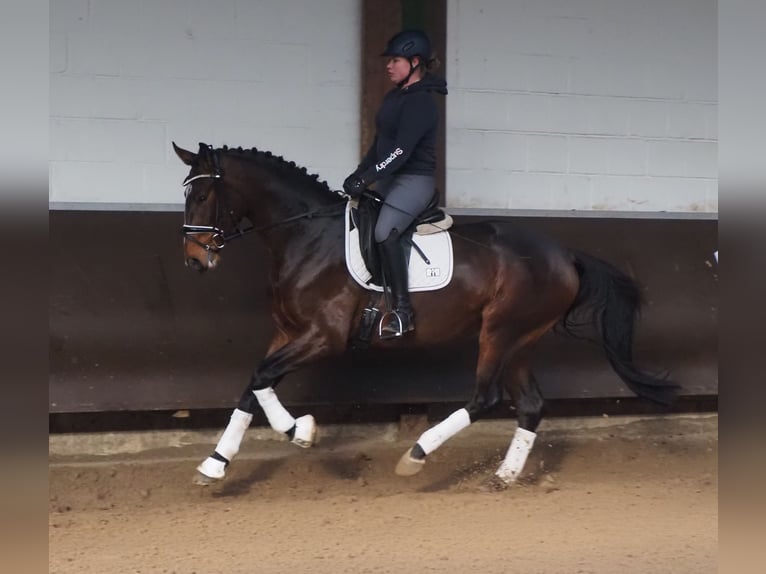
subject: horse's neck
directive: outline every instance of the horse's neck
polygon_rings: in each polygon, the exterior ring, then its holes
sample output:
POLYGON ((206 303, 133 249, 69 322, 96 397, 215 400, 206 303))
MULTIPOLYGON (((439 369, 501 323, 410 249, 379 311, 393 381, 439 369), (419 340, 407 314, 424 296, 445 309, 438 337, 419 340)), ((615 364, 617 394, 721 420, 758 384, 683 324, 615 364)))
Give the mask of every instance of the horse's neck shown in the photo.
POLYGON ((310 189, 306 183, 293 184, 279 174, 275 175, 261 167, 246 178, 244 189, 248 190, 249 218, 257 228, 261 228, 260 236, 274 257, 274 261, 290 267, 295 261, 304 260, 315 252, 315 246, 327 243, 326 233, 328 226, 341 223, 339 219, 324 216, 337 200, 328 192, 326 196, 317 190, 310 189))
POLYGON ((271 283, 276 292, 285 289, 290 291, 308 287, 321 273, 329 268, 335 268, 345 257, 343 236, 341 230, 343 222, 342 216, 306 218, 276 227, 262 235, 262 240, 270 253, 271 265, 271 283))
POLYGON ((329 192, 326 197, 316 190, 311 190, 309 182, 291 181, 289 173, 280 173, 277 166, 271 166, 267 164, 256 166, 243 172, 244 183, 243 188, 248 198, 249 212, 248 217, 260 227, 277 224, 286 219, 314 211, 332 203, 332 197, 329 192))

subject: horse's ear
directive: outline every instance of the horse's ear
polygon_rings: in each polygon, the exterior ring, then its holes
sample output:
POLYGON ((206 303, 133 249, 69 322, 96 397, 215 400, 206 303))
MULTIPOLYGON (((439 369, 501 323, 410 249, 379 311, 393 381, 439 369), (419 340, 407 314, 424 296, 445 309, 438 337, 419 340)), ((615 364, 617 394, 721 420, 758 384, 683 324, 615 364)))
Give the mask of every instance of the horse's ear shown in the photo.
POLYGON ((182 162, 190 166, 195 165, 198 159, 198 156, 192 152, 179 147, 173 141, 172 143, 173 149, 182 162))

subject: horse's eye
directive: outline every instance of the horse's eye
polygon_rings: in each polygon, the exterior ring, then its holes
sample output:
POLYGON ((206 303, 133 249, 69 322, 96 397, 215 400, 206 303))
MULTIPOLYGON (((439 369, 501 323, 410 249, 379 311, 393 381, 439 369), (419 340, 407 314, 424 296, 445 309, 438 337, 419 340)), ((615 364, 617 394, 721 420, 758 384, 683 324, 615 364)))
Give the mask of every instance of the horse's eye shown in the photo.
POLYGON ((198 203, 202 203, 206 201, 207 199, 207 195, 205 194, 200 194, 197 199, 198 203))

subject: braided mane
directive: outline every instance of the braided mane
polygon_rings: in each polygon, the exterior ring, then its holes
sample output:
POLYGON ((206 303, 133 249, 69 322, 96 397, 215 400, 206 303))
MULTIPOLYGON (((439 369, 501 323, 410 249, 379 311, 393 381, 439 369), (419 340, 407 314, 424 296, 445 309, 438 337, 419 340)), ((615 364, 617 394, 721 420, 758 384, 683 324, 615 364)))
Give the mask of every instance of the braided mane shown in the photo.
POLYGON ((312 186, 318 191, 331 194, 335 193, 329 186, 325 180, 319 180, 318 174, 310 174, 305 167, 299 166, 293 161, 286 160, 281 156, 276 155, 269 151, 259 150, 254 147, 250 149, 243 149, 242 147, 230 148, 225 145, 217 150, 225 154, 234 155, 246 159, 256 161, 273 169, 277 169, 284 174, 292 177, 298 182, 308 184, 312 186))

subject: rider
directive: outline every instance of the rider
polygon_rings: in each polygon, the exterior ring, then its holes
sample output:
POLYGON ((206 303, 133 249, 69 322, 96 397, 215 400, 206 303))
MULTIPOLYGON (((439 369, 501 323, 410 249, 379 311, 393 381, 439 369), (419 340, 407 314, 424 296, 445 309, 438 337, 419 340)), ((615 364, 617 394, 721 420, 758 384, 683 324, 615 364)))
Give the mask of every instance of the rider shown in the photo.
POLYGON ((438 67, 438 60, 432 57, 430 42, 426 34, 418 30, 405 30, 390 39, 382 55, 388 58, 386 69, 389 79, 397 86, 386 94, 376 117, 376 135, 368 151, 355 171, 344 180, 343 189, 352 197, 359 197, 363 190, 375 182, 375 190, 384 200, 375 228, 375 238, 382 256, 384 274, 392 292, 394 312, 381 328, 383 338, 399 337, 414 329, 414 318, 408 290, 408 266, 401 236, 420 213, 424 211, 435 193, 436 141, 439 119, 436 103, 432 93, 447 95, 446 81, 429 73, 438 67))

